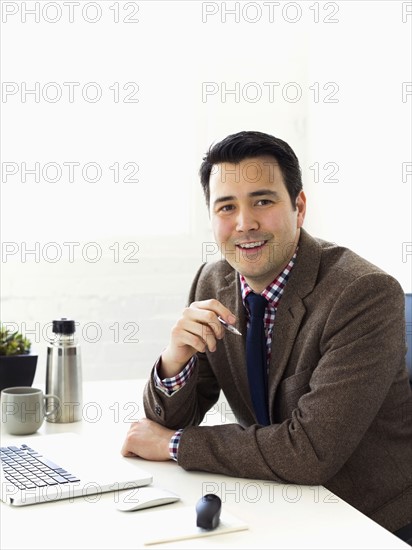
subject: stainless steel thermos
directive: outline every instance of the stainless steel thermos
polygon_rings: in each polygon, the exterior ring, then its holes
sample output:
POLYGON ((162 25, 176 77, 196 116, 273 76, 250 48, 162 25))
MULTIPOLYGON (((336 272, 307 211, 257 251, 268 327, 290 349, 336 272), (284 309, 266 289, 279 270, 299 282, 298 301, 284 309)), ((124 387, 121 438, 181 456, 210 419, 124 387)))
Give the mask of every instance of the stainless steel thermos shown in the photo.
POLYGON ((52 413, 46 418, 48 422, 62 423, 73 422, 81 420, 82 414, 82 376, 80 347, 75 336, 75 321, 65 318, 53 321, 52 326, 54 337, 49 343, 47 349, 46 388, 46 394, 52 394, 48 399, 48 411, 52 413))

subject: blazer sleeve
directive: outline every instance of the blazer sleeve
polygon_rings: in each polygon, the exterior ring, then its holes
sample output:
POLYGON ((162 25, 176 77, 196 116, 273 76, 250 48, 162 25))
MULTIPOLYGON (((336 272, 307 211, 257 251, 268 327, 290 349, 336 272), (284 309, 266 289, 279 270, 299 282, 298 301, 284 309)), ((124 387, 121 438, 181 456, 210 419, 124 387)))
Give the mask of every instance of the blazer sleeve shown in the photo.
MULTIPOLYGON (((323 484, 338 472, 357 447, 377 415, 394 380, 404 368, 405 346, 404 294, 398 282, 387 274, 376 272, 359 277, 345 287, 334 303, 319 337, 320 359, 313 370, 309 385, 309 391, 302 395, 289 418, 281 423, 263 427, 256 425, 245 427, 235 424, 186 428, 182 434, 178 451, 178 463, 187 470, 196 469, 233 476, 303 484, 323 484)), ((384 421, 380 428, 384 434, 384 421)))
MULTIPOLYGON (((200 424, 208 410, 212 408, 219 398, 220 389, 209 363, 205 353, 197 353, 197 361, 193 373, 183 387, 169 397, 155 386, 153 372, 151 372, 150 377, 144 389, 143 400, 146 417, 172 429, 179 429, 200 424)), ((189 294, 188 305, 195 301, 198 281, 206 264, 203 264, 199 269, 192 284, 189 294)))

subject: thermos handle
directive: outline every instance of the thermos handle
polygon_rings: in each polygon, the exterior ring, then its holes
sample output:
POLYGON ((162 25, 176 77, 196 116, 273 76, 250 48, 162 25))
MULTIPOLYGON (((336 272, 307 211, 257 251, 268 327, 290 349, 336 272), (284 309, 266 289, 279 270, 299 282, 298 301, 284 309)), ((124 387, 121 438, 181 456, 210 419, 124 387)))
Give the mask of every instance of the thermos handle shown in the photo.
POLYGON ((51 415, 56 413, 61 407, 61 403, 60 399, 57 395, 51 394, 45 394, 44 397, 45 412, 44 413, 45 417, 49 417, 51 415), (58 404, 57 405, 57 409, 54 405, 53 410, 47 411, 47 399, 50 398, 56 400, 57 400, 58 404))

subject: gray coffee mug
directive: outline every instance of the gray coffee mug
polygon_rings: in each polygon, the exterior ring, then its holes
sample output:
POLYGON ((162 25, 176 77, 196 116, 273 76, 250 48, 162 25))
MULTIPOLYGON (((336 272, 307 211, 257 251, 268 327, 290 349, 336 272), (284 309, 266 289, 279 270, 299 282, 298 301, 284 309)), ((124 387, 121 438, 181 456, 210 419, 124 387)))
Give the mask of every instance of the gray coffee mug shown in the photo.
POLYGON ((30 387, 12 387, 2 390, 1 395, 1 416, 6 432, 13 435, 27 435, 35 433, 42 425, 45 417, 53 413, 53 410, 49 411, 46 410, 46 401, 50 396, 54 399, 58 399, 55 395, 43 394, 42 390, 30 387))

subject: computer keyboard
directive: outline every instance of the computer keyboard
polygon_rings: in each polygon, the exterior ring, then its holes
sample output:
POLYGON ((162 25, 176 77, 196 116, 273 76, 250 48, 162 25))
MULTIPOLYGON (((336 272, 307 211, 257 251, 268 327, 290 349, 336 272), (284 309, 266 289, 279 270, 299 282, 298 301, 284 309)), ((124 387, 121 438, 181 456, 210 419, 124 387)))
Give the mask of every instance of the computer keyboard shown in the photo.
POLYGON ((54 485, 71 483, 81 481, 77 477, 64 469, 47 458, 43 456, 27 445, 24 444, 19 447, 15 446, 0 447, 0 459, 5 479, 12 483, 20 489, 33 489, 37 487, 44 487, 54 485))

